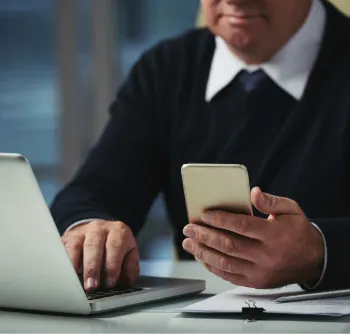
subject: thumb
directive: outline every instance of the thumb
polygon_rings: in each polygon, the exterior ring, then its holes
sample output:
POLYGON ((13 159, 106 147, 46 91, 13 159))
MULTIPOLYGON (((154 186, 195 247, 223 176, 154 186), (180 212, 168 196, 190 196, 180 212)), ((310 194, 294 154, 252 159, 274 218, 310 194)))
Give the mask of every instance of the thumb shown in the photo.
POLYGON ((263 193, 259 187, 254 187, 251 192, 251 196, 252 204, 261 212, 265 214, 274 215, 276 216, 281 215, 297 215, 301 213, 301 210, 298 204, 293 200, 288 198, 275 196, 267 193, 263 193))

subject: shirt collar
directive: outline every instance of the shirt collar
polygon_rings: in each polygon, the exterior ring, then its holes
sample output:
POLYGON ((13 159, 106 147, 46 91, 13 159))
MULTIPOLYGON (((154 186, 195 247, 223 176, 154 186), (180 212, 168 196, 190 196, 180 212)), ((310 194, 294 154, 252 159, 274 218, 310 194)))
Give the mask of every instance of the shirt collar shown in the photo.
POLYGON ((301 99, 305 89, 307 82, 320 50, 326 23, 326 12, 324 6, 320 0, 313 0, 311 9, 306 20, 299 30, 294 35, 268 62, 258 65, 251 66, 246 64, 233 54, 222 38, 216 36, 216 46, 212 62, 206 90, 206 101, 209 102, 212 98, 232 81, 240 71, 245 69, 251 71, 261 68, 278 85, 297 100, 301 99))

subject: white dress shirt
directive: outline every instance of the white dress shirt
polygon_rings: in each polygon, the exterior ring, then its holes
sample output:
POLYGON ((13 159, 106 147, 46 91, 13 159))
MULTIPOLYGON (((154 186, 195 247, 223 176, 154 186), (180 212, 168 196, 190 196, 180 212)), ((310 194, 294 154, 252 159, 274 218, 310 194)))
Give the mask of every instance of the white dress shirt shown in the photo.
MULTIPOLYGON (((284 90, 297 100, 301 99, 311 72, 320 50, 326 23, 326 12, 324 7, 320 0, 313 0, 311 8, 307 18, 304 23, 294 35, 268 62, 258 65, 247 65, 234 55, 221 37, 216 36, 216 47, 211 66, 206 92, 205 100, 208 102, 219 92, 229 84, 241 70, 253 71, 259 69, 261 69, 284 90)), ((318 282, 312 287, 305 285, 309 289, 316 288, 322 280, 327 266, 327 248, 324 236, 320 229, 314 225, 322 235, 325 247, 325 256, 323 273, 318 282)), ((66 232, 78 225, 100 219, 96 217, 79 221, 71 225, 66 232)))

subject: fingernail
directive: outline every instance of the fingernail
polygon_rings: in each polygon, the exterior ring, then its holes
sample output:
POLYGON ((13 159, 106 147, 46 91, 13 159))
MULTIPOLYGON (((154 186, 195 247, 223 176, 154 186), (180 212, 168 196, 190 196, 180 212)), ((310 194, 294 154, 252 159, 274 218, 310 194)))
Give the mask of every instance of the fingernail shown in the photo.
POLYGON ((185 225, 184 232, 183 230, 184 235, 190 238, 194 238, 196 234, 194 229, 193 226, 187 225, 186 227, 185 225))
POLYGON ((257 193, 261 192, 260 188, 256 186, 251 189, 251 193, 257 193))
POLYGON ((115 285, 114 279, 110 277, 108 277, 106 281, 106 284, 108 288, 113 288, 115 285))
POLYGON ((97 288, 98 284, 97 285, 97 280, 92 278, 88 278, 86 282, 86 289, 92 289, 97 288))
POLYGON ((184 239, 183 245, 184 249, 189 250, 187 251, 191 251, 193 248, 193 244, 191 240, 187 239, 185 241, 184 239))
POLYGON ((212 218, 212 215, 209 213, 205 213, 201 216, 201 220, 204 222, 210 223, 212 218))

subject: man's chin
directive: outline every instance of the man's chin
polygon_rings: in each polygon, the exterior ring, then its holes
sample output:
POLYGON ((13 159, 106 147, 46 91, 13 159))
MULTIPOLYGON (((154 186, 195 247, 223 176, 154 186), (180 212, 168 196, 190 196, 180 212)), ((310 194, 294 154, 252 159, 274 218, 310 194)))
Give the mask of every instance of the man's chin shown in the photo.
POLYGON ((250 35, 243 33, 233 33, 235 34, 230 34, 224 38, 229 47, 235 51, 235 50, 241 52, 248 52, 254 48, 255 41, 254 40, 250 35))

